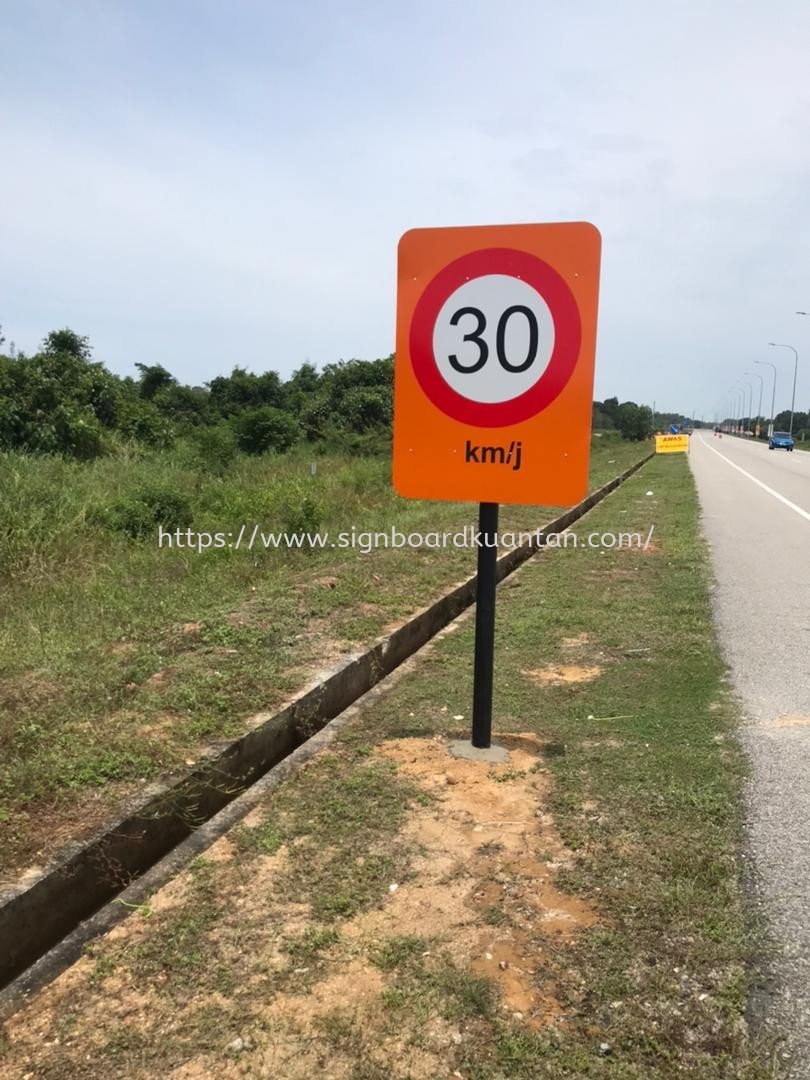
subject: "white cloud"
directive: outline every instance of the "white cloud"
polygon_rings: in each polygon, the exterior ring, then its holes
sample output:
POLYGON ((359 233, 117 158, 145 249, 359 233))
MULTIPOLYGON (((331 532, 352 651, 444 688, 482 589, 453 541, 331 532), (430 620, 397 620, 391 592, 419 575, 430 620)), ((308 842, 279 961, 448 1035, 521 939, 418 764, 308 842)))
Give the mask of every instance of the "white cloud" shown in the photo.
POLYGON ((304 6, 237 4, 31 4, 4 25, 6 73, 0 99, 4 167, 0 172, 0 317, 8 335, 29 349, 52 327, 67 324, 92 337, 98 357, 124 371, 143 358, 164 364, 186 380, 200 382, 238 363, 288 372, 303 361, 386 354, 393 348, 396 243, 401 232, 414 225, 592 219, 604 235, 597 392, 709 411, 737 376, 768 353, 767 340, 794 340, 804 358, 798 386, 810 392, 810 328, 791 313, 810 306, 810 229, 806 204, 810 166, 810 94, 805 73, 810 13, 804 1, 643 3, 419 2, 403 6, 323 1, 304 6))

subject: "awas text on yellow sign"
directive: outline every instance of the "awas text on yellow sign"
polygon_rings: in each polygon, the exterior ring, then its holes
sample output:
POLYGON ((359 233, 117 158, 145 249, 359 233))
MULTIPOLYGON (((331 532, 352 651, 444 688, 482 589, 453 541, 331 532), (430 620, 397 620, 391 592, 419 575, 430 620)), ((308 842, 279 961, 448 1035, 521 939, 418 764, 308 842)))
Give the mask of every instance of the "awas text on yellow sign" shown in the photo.
POLYGON ((656 435, 656 453, 688 452, 689 448, 689 436, 684 434, 656 435))

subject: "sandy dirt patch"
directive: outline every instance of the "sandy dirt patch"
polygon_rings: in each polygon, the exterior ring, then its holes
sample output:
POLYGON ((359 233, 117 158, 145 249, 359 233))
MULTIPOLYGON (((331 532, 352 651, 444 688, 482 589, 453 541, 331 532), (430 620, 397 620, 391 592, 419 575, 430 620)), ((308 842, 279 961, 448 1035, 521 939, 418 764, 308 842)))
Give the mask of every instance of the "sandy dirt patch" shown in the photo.
POLYGON ((540 669, 524 670, 520 673, 538 686, 559 686, 589 682, 601 675, 603 669, 600 665, 554 664, 540 669))
POLYGON ((766 722, 765 726, 777 728, 804 726, 810 725, 810 716, 799 714, 785 714, 766 722))
MULTIPOLYGON (((464 1038, 464 1022, 437 1009, 427 1015, 391 1007, 391 995, 411 979, 426 978, 424 995, 431 994, 431 977, 484 976, 496 989, 497 1008, 510 1020, 536 1031, 567 1022, 565 1012, 555 995, 554 978, 561 945, 599 918, 592 906, 558 889, 556 874, 572 860, 545 805, 550 783, 538 737, 527 734, 501 737, 510 759, 497 767, 450 757, 444 738, 399 739, 380 744, 374 753, 396 764, 398 773, 430 797, 412 806, 400 835, 415 853, 404 881, 392 881, 376 906, 335 924, 338 931, 315 959, 290 960, 289 942, 316 929, 308 903, 289 903, 279 885, 290 860, 290 848, 243 861, 229 836, 221 839, 204 856, 215 893, 229 900, 207 932, 207 952, 239 970, 238 1004, 200 979, 180 996, 163 993, 161 977, 149 979, 125 961, 155 940, 166 920, 197 904, 191 869, 171 882, 151 899, 147 908, 114 929, 98 946, 102 953, 120 958, 100 980, 95 957, 84 957, 8 1022, 5 1032, 12 1052, 0 1069, 1 1077, 35 1077, 58 1061, 63 1075, 89 1053, 111 1067, 94 1075, 114 1075, 106 1047, 128 1026, 148 1039, 150 1047, 206 1009, 229 1008, 238 1028, 224 1026, 215 1048, 188 1045, 184 1062, 169 1054, 159 1073, 182 1080, 251 1076, 306 1080, 315 1075, 335 1080, 351 1077, 359 1060, 416 1080, 450 1079, 454 1050, 464 1038), (403 940, 417 943, 417 975, 399 964, 379 963, 380 953, 401 948, 403 940), (74 1008, 69 1043, 59 1044, 64 1009, 74 1008)), ((263 813, 255 809, 244 822, 247 828, 261 826, 263 813)), ((155 1075, 153 1060, 147 1072, 131 1067, 130 1076, 155 1075)))

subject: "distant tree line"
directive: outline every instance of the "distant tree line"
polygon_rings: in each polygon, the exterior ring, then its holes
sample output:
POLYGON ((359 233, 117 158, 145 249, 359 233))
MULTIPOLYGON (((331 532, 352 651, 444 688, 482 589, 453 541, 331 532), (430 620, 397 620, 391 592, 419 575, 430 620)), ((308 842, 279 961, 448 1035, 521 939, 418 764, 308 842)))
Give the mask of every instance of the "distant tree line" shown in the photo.
MULTIPOLYGON (((6 354, 0 327, 0 449, 55 454, 90 460, 128 443, 167 450, 180 438, 193 440, 212 465, 225 464, 239 451, 249 454, 284 452, 301 441, 359 454, 386 452, 390 444, 393 407, 393 356, 368 361, 348 360, 327 365, 320 371, 306 362, 285 381, 273 370, 257 375, 237 366, 227 376, 217 376, 203 386, 185 386, 160 364, 136 363, 137 377, 119 377, 93 358, 89 339, 66 328, 48 333, 38 352, 28 357, 11 344, 6 354)), ((649 407, 612 397, 593 404, 593 429, 618 431, 625 439, 643 441, 653 433, 653 417, 649 407)), ((677 414, 657 414, 655 424, 660 428, 685 419, 677 414)), ((776 427, 788 425, 787 414, 779 414, 776 427)))
MULTIPOLYGON (((735 425, 742 427, 743 431, 754 432, 756 424, 760 424, 760 438, 766 438, 769 421, 768 417, 749 417, 738 419, 727 417, 718 422, 718 426, 730 428, 735 425)), ((802 439, 810 435, 810 409, 806 412, 796 411, 793 416, 793 436, 802 439)), ((773 426, 775 431, 789 431, 791 418, 790 410, 783 410, 774 417, 773 426)))
MULTIPOLYGON (((678 413, 657 411, 654 417, 650 408, 631 401, 620 404, 616 396, 600 402, 596 401, 593 406, 593 430, 618 430, 624 438, 639 441, 650 437, 655 431, 667 432, 672 424, 681 427, 691 424, 697 427, 705 426, 701 421, 678 413)), ((800 437, 810 433, 810 412, 797 411, 793 418, 793 432, 800 437)), ((759 422, 763 439, 769 422, 766 417, 739 420, 745 430, 754 431, 755 425, 759 422)), ((790 423, 790 410, 784 410, 774 417, 774 430, 788 430, 790 423)), ((720 422, 727 427, 734 422, 727 418, 720 422)))
POLYGON ((67 328, 49 333, 36 354, 29 356, 12 349, 5 355, 0 332, 0 448, 93 459, 129 441, 155 448, 170 448, 179 437, 191 437, 208 447, 211 457, 237 450, 250 454, 285 451, 299 441, 324 442, 354 453, 374 453, 387 448, 390 439, 393 391, 393 356, 371 361, 349 360, 327 365, 320 371, 306 362, 285 381, 272 371, 257 375, 238 367, 201 387, 183 385, 163 366, 137 363, 138 377, 119 377, 93 359, 89 340, 67 328))
POLYGON ((646 406, 640 406, 634 402, 628 401, 620 404, 617 397, 612 397, 600 402, 594 402, 593 411, 593 429, 598 430, 618 430, 623 438, 633 441, 642 441, 649 438, 653 432, 653 418, 651 409, 646 406))

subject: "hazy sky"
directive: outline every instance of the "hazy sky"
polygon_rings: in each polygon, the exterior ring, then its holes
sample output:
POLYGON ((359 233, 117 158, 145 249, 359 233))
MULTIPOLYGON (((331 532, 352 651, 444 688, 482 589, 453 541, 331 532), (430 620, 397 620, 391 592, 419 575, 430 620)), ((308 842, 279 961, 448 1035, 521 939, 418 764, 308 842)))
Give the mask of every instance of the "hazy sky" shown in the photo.
POLYGON ((810 320, 793 313, 810 307, 810 7, 808 0, 553 0, 411 0, 404 2, 191 0, 0 0, 0 321, 8 338, 32 352, 47 331, 66 325, 90 337, 97 357, 118 373, 132 373, 135 361, 164 364, 183 381, 199 384, 238 365, 288 374, 301 363, 386 355, 394 349, 397 238, 412 226, 591 220, 604 235, 596 397, 613 394, 711 418, 734 381, 761 359, 778 364, 777 406, 789 404, 794 359, 766 342, 787 342, 799 349, 798 408, 810 406, 810 320))

